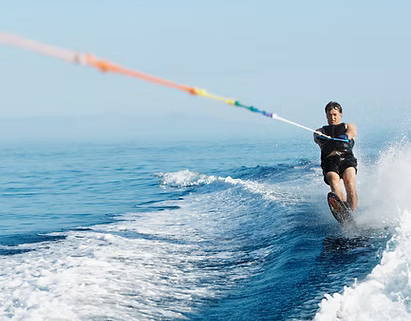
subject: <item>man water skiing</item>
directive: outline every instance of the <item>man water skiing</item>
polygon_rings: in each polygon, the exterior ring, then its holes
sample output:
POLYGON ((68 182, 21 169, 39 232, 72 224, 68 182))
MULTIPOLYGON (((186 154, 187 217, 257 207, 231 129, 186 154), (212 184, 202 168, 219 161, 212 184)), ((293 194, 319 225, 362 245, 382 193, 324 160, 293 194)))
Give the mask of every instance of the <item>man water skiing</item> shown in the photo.
POLYGON ((351 124, 341 123, 342 113, 342 106, 336 102, 329 102, 325 108, 328 125, 316 130, 332 138, 331 139, 314 133, 314 141, 321 147, 321 165, 323 172, 325 183, 331 187, 331 191, 335 193, 341 200, 345 202, 352 211, 356 210, 358 199, 356 188, 357 161, 352 151, 357 133, 356 125, 351 124), (343 180, 347 196, 346 198, 340 186, 340 179, 343 180))

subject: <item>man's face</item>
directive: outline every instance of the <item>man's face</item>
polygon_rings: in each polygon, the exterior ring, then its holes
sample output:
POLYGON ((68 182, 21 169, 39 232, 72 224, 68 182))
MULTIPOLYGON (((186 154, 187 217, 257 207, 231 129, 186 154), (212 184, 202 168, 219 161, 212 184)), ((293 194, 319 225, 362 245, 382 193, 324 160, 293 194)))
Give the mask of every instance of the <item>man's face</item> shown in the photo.
POLYGON ((340 124, 341 120, 342 114, 338 109, 334 108, 328 110, 326 115, 328 122, 329 125, 336 125, 340 124))

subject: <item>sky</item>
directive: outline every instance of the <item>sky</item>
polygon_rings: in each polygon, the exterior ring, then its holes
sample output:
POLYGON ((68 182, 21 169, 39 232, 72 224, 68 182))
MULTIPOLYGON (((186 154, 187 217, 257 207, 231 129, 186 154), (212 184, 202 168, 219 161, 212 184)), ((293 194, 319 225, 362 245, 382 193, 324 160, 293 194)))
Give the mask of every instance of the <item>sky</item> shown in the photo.
MULTIPOLYGON (((360 136, 369 137, 382 133, 403 134, 409 131, 411 96, 411 43, 408 38, 411 27, 411 1, 352 0, 338 1, 334 0, 244 1, 240 0, 176 1, 154 0, 85 1, 11 0, 0 3, 0 30, 70 50, 93 54, 126 67, 195 87, 263 109, 315 129, 325 124, 324 105, 331 100, 340 102, 344 110, 343 121, 357 124, 360 136)), ((269 139, 306 139, 312 135, 301 129, 217 101, 191 96, 186 93, 133 78, 114 74, 104 74, 92 68, 75 65, 50 57, 0 44, 0 141, 82 140, 111 141, 119 140, 142 141, 158 140, 269 139)))

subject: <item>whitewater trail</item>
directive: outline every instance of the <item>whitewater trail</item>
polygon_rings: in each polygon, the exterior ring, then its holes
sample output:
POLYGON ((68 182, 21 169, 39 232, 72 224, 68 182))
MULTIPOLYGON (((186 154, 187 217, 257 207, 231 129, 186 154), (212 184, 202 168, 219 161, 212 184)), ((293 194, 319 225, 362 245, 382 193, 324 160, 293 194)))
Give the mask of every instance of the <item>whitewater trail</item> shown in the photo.
POLYGON ((156 174, 161 180, 162 187, 175 187, 179 188, 184 187, 196 187, 206 185, 222 183, 223 184, 228 184, 234 186, 238 186, 252 194, 261 195, 262 199, 280 202, 280 203, 295 204, 302 201, 301 194, 297 195, 295 192, 295 187, 289 190, 284 186, 263 182, 265 183, 247 179, 245 180, 237 178, 233 178, 230 176, 224 177, 202 174, 186 169, 178 172, 158 173, 156 174))

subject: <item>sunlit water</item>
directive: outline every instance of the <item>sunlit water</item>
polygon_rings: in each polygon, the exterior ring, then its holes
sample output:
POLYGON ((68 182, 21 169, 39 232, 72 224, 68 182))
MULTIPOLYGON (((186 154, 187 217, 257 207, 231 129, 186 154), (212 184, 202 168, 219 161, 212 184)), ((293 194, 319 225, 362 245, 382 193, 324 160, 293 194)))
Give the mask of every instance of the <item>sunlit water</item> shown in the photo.
POLYGON ((325 195, 328 190, 323 181, 319 166, 317 146, 311 142, 202 142, 141 144, 83 144, 2 146, 0 170, 0 320, 319 320, 410 320, 411 209, 410 191, 411 163, 410 143, 406 139, 380 149, 357 146, 359 161, 358 189, 361 202, 356 215, 358 229, 343 230, 328 212, 325 195))

